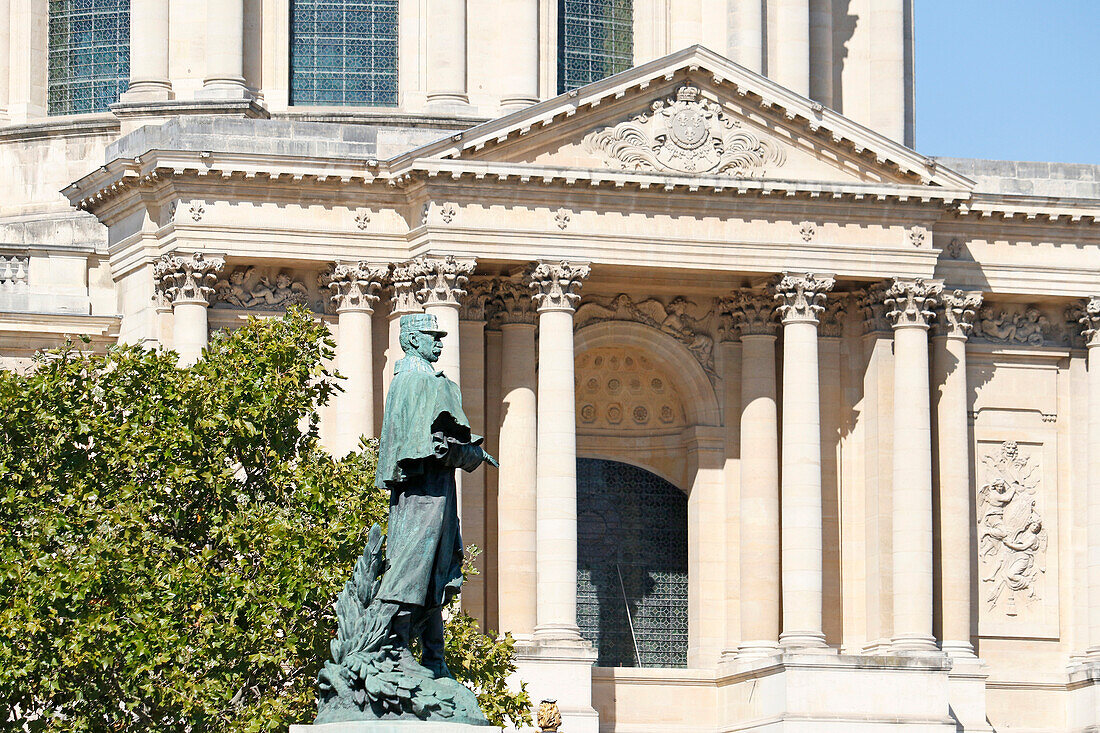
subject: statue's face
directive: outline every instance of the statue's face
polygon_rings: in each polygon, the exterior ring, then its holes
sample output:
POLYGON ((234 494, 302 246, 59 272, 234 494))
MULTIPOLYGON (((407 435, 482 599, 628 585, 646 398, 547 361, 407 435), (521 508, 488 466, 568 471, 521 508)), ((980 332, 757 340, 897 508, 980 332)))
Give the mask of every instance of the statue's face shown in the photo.
POLYGON ((433 363, 439 360, 442 349, 442 335, 435 333, 417 332, 411 336, 410 343, 418 354, 426 360, 433 363))

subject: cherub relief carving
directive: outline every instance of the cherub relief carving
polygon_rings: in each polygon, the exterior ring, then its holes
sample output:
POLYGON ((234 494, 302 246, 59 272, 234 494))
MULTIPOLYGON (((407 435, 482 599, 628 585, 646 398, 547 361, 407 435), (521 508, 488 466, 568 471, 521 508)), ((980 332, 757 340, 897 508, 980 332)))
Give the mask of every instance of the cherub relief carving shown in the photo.
POLYGON ((974 325, 973 337, 999 343, 1040 346, 1047 342, 1060 340, 1061 334, 1057 334, 1049 318, 1035 305, 1028 305, 1022 309, 1008 310, 1002 308, 998 310, 991 305, 986 305, 981 309, 974 325))
POLYGON ((293 279, 288 273, 280 272, 272 279, 262 274, 250 288, 246 285, 256 271, 256 267, 237 267, 226 280, 220 281, 216 286, 215 307, 273 310, 284 308, 293 304, 304 304, 308 302, 308 291, 304 283, 293 279))
POLYGON ((636 302, 628 294, 620 294, 610 299, 591 299, 584 302, 576 309, 575 322, 577 329, 595 321, 612 320, 627 320, 645 324, 673 336, 688 348, 711 377, 715 377, 713 350, 712 321, 714 317, 713 310, 700 317, 692 315, 691 310, 696 305, 682 296, 674 297, 666 307, 660 300, 651 298, 636 302))
POLYGON ((1007 616, 1017 616, 1019 602, 1030 603, 1038 599, 1038 581, 1046 571, 1047 533, 1037 507, 1036 496, 1038 487, 1037 466, 1020 454, 1018 444, 1010 441, 1002 443, 996 454, 986 455, 982 460, 988 471, 989 480, 978 491, 978 553, 982 571, 981 579, 986 589, 986 602, 990 610, 1000 607, 1007 616))

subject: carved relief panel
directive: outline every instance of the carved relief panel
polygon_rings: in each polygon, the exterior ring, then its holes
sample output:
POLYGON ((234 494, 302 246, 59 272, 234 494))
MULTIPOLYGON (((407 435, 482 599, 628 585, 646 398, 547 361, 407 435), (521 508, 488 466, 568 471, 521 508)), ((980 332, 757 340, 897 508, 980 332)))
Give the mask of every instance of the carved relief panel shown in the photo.
POLYGON ((1051 639, 1059 637, 1058 526, 1060 468, 1058 460, 1058 361, 1002 357, 975 353, 968 368, 968 379, 975 389, 972 417, 974 425, 973 545, 976 556, 975 601, 979 636, 1051 639))

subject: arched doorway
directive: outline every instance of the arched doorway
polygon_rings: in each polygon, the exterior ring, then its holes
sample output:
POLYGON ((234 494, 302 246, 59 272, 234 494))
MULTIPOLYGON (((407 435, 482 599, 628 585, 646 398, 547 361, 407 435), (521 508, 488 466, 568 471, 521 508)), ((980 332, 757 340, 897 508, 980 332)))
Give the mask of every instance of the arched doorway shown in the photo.
POLYGON ((581 457, 577 462, 578 536, 578 622, 583 636, 596 647, 600 666, 686 667, 688 645, 688 543, 687 498, 676 486, 648 471, 622 462, 581 457))

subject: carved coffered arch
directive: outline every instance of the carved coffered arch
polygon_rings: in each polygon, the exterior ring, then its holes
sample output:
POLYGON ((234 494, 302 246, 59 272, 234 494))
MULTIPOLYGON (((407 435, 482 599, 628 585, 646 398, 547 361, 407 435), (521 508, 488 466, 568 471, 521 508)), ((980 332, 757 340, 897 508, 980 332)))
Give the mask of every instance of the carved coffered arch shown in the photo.
MULTIPOLYGON (((644 358, 650 365, 654 377, 662 373, 667 379, 668 395, 675 394, 683 410, 683 422, 676 416, 666 424, 677 423, 679 427, 695 425, 719 425, 721 420, 719 405, 712 381, 688 348, 675 338, 655 328, 641 323, 615 320, 598 322, 580 328, 575 335, 575 351, 579 360, 587 351, 601 349, 619 349, 626 353, 644 358)), ((624 415, 622 420, 633 421, 633 415, 624 415)), ((582 392, 578 389, 578 401, 582 392)), ((656 416, 659 424, 660 413, 656 416)), ((670 401, 669 407, 675 410, 670 401)))

